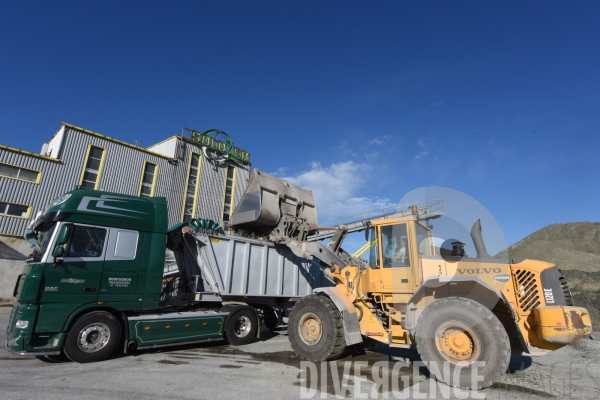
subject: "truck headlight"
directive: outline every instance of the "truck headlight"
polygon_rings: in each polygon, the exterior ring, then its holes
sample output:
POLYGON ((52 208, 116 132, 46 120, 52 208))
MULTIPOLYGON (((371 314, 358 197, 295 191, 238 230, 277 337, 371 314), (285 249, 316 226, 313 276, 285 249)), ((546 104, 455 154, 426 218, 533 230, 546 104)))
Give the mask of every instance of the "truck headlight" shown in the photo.
POLYGON ((17 320, 15 324, 15 327, 18 329, 24 329, 28 327, 29 323, 28 321, 24 320, 17 320))

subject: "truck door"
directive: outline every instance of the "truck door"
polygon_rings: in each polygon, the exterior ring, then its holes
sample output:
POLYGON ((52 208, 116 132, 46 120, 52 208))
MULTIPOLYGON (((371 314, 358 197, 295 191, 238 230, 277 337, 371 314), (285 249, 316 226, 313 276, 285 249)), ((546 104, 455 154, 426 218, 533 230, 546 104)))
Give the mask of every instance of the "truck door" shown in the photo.
POLYGON ((415 265, 414 254, 414 249, 412 245, 414 241, 408 224, 406 222, 380 226, 380 231, 381 273, 381 281, 383 288, 395 293, 411 293, 415 282, 414 265, 415 265))
POLYGON ((140 234, 138 231, 129 230, 117 228, 110 228, 104 266, 104 270, 100 287, 100 292, 99 301, 140 301, 140 294, 136 295, 136 291, 138 283, 140 271, 140 264, 142 256, 140 234))
POLYGON ((70 233, 63 255, 62 262, 56 263, 49 262, 45 264, 44 273, 44 287, 42 293, 42 301, 55 302, 74 301, 73 294, 85 296, 87 301, 95 301, 99 291, 106 247, 107 229, 103 227, 79 224, 74 224, 70 233), (64 298, 60 295, 70 295, 64 298))

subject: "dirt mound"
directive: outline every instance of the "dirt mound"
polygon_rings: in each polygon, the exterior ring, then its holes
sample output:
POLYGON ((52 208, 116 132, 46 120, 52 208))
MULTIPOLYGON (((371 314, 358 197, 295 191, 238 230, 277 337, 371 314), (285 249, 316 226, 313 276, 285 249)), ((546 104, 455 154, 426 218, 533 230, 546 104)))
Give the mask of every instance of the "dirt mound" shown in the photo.
POLYGON ((528 259, 541 260, 553 263, 560 268, 567 279, 573 295, 575 305, 587 308, 591 315, 595 330, 600 330, 600 223, 582 222, 578 223, 553 224, 536 231, 496 256, 504 256, 508 250, 509 259, 516 260, 528 259))
MULTIPOLYGON (((600 223, 580 222, 581 223, 552 224, 535 232, 508 248, 509 259, 535 259, 554 263, 564 270, 576 270, 590 272, 600 272, 600 223)), ((505 254, 506 250, 501 253, 505 254)))

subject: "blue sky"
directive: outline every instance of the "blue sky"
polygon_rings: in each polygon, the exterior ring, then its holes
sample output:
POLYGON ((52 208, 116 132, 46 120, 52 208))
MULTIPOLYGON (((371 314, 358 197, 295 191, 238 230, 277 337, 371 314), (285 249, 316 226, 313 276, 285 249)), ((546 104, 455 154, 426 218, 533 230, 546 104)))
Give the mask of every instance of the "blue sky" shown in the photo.
POLYGON ((216 127, 229 133, 237 146, 250 151, 253 165, 315 190, 321 220, 398 203, 406 193, 421 186, 442 186, 461 191, 480 201, 498 221, 509 244, 552 222, 599 221, 600 119, 600 2, 576 2, 381 2, 375 6, 366 2, 139 2, 35 2, 4 2, 0 22, 0 143, 36 152, 64 121, 129 142, 140 140, 145 147, 181 130, 182 125, 202 131, 216 127))

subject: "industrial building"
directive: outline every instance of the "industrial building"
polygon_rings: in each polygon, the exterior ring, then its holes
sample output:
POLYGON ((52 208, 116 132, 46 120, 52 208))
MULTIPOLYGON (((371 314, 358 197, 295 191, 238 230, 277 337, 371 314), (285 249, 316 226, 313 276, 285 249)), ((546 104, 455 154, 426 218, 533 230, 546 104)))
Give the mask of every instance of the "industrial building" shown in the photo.
POLYGON ((159 196, 167 198, 170 225, 194 218, 208 218, 220 223, 227 222, 230 215, 246 188, 250 169, 249 153, 234 146, 229 136, 223 132, 215 130, 202 133, 185 128, 181 132, 147 148, 134 145, 67 123, 63 123, 49 142, 43 144, 40 155, 0 144, 0 299, 10 299, 15 279, 21 271, 26 255, 30 253, 29 244, 22 238, 29 221, 53 199, 68 191, 81 187, 138 196, 159 196))

